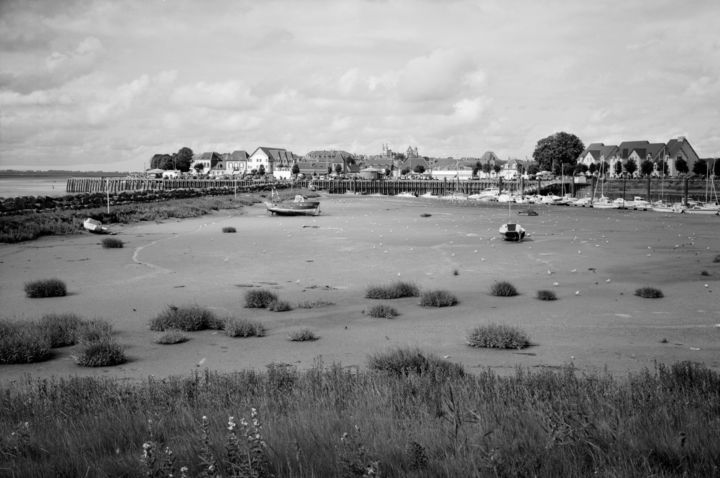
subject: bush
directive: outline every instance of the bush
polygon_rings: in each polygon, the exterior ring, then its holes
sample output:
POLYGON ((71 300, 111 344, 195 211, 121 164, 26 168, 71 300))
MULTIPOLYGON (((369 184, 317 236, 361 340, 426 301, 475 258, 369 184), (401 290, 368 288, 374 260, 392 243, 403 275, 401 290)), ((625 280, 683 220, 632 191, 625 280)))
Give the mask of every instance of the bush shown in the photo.
POLYGON ((222 230, 223 233, 236 233, 236 228, 234 227, 223 227, 222 230))
POLYGON ((169 304, 166 309, 150 321, 150 330, 157 331, 163 331, 169 329, 174 329, 184 331, 196 331, 215 327, 217 319, 214 313, 208 309, 195 305, 177 307, 169 304))
POLYGON ((224 323, 224 334, 230 337, 263 337, 265 334, 265 327, 258 321, 245 319, 227 318, 224 323))
POLYGON ((636 290, 634 295, 644 298, 650 298, 654 299, 659 298, 664 298, 663 292, 658 289, 650 287, 644 287, 636 290))
POLYGON ((291 304, 287 303, 289 302, 276 300, 276 301, 271 302, 268 306, 268 310, 276 312, 283 312, 292 310, 291 304))
POLYGON ((0 319, 0 364, 8 364, 31 363, 47 360, 51 355, 51 344, 50 339, 46 333, 35 323, 23 323, 0 319))
POLYGON ((539 290, 537 293, 537 299, 545 301, 552 301, 557 300, 557 297, 554 291, 546 290, 539 290))
POLYGON ((101 319, 95 319, 88 321, 83 321, 77 332, 77 342, 85 344, 105 340, 109 340, 112 333, 112 325, 101 319))
POLYGON ((86 343, 84 343, 73 357, 78 365, 86 367, 98 367, 118 365, 127 362, 123 347, 114 340, 107 338, 102 339, 86 343))
POLYGON ((309 309, 325 307, 335 305, 333 302, 326 301, 320 300, 314 301, 306 301, 298 303, 297 307, 304 309, 309 309))
POLYGON ((369 311, 368 316, 375 318, 382 318, 391 319, 399 315, 396 309, 390 306, 382 304, 373 306, 369 311))
POLYGON ((415 297, 419 296, 419 289, 415 284, 406 282, 397 282, 387 286, 372 286, 367 289, 366 294, 366 298, 373 299, 393 299, 409 297, 415 297))
POLYGON ((155 337, 154 342, 158 344, 168 345, 181 343, 185 342, 189 340, 188 336, 183 333, 182 331, 169 329, 169 330, 159 334, 155 337))
POLYGON ((519 295, 516 289, 511 283, 505 281, 500 281, 502 282, 497 282, 492 286, 490 291, 491 295, 495 296, 504 297, 510 297, 519 295))
POLYGON ((305 328, 289 332, 289 341, 296 341, 300 342, 305 341, 314 341, 320 339, 312 330, 305 328))
POLYGON ((123 248, 124 244, 122 240, 115 238, 104 238, 101 243, 103 248, 123 248))
POLYGON ((422 293, 420 301, 420 305, 426 307, 443 307, 456 305, 458 302, 457 298, 450 292, 442 290, 438 290, 434 291, 427 291, 422 293))
POLYGON ((82 326, 83 322, 77 315, 69 313, 64 314, 46 314, 40 318, 39 325, 42 331, 46 334, 50 341, 51 347, 61 347, 73 345, 77 343, 77 337, 78 329, 82 326))
POLYGON ((713 260, 713 263, 720 263, 720 255, 716 255, 713 260))
POLYGON ((65 283, 58 279, 46 279, 26 283, 24 287, 27 297, 32 298, 36 298, 59 297, 66 296, 67 292, 65 283))
POLYGON ((520 349, 528 347, 530 343, 528 336, 518 328, 510 326, 497 324, 491 324, 484 326, 479 326, 470 331, 467 337, 468 344, 473 347, 486 348, 515 349, 520 349))
POLYGON ((368 362, 368 369, 387 372, 393 375, 402 376, 406 376, 412 374, 418 374, 420 375, 429 373, 446 377, 456 377, 464 375, 464 370, 462 366, 448 361, 431 354, 426 355, 416 348, 397 348, 389 351, 377 353, 369 357, 368 362))
POLYGON ((266 308, 272 303, 277 301, 277 295, 269 291, 264 289, 258 290, 250 290, 246 292, 245 297, 245 308, 266 308))

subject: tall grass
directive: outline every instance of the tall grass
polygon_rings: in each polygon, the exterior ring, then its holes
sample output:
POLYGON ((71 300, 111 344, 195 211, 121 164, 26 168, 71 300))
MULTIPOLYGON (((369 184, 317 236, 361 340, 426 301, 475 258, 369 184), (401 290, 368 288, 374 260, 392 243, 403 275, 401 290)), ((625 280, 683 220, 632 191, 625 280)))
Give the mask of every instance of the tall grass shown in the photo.
POLYGON ((59 297, 66 296, 67 290, 65 283, 59 279, 54 278, 50 279, 46 279, 27 282, 24 287, 27 298, 38 298, 59 297))
POLYGON ((211 328, 221 328, 217 326, 219 322, 216 316, 211 310, 197 305, 188 305, 180 306, 168 305, 164 310, 155 317, 150 320, 149 325, 150 330, 157 331, 163 331, 169 329, 184 331, 196 331, 211 328))
POLYGON ((43 361, 51 358, 51 351, 52 343, 49 335, 37 324, 33 322, 25 322, 13 321, 6 319, 0 319, 0 364, 30 363, 43 361))
POLYGON ((424 373, 376 373, 319 364, 304 373, 289 367, 274 366, 265 371, 244 371, 232 374, 220 374, 207 371, 183 378, 149 379, 137 382, 99 378, 27 379, 0 392, 0 425, 3 468, 19 476, 139 476, 145 473, 143 444, 151 445, 157 454, 159 464, 165 460, 164 447, 171 448, 176 477, 180 466, 188 466, 188 476, 198 476, 207 469, 202 460, 212 459, 223 477, 233 474, 227 452, 229 417, 244 417, 253 406, 262 420, 262 439, 266 444, 267 472, 279 476, 350 476, 349 471, 377 467, 381 476, 664 476, 716 476, 720 465, 720 374, 701 365, 685 362, 636 373, 620 379, 598 373, 580 374, 569 366, 557 372, 520 370, 504 378, 487 370, 455 377, 424 373))
POLYGON ((420 292, 418 286, 410 282, 399 281, 388 285, 380 286, 371 286, 367 288, 365 297, 371 299, 394 299, 419 296, 420 292))
POLYGON ((245 308, 268 308, 272 304, 277 302, 278 298, 276 294, 270 291, 264 289, 250 290, 245 293, 245 308))

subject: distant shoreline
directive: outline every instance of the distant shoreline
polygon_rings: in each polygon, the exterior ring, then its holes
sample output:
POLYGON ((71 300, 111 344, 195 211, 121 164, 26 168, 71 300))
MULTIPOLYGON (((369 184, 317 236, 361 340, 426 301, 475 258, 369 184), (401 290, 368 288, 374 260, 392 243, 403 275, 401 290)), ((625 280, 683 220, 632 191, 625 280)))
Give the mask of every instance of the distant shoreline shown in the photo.
POLYGON ((85 171, 56 170, 40 171, 30 171, 8 170, 0 170, 0 178, 44 178, 67 177, 96 177, 100 176, 113 177, 118 177, 127 176, 128 172, 85 171))

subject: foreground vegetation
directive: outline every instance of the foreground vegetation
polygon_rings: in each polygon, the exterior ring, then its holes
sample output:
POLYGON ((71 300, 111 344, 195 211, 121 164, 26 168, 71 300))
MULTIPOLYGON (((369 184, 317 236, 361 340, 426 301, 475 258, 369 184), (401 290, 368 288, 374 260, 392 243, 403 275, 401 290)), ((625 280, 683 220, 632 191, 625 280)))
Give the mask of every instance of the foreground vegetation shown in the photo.
POLYGON ((370 476, 493 476, 717 476, 720 471, 720 374, 696 364, 680 363, 618 379, 603 375, 580 376, 571 367, 557 372, 529 372, 518 369, 513 377, 500 377, 487 370, 474 376, 442 361, 413 350, 372 358, 379 371, 358 371, 319 364, 304 373, 287 366, 273 365, 264 372, 245 371, 233 374, 200 373, 184 378, 152 379, 137 383, 101 378, 29 380, 0 388, 0 474, 10 476, 143 476, 152 469, 159 473, 146 476, 179 476, 181 466, 186 476, 370 476))

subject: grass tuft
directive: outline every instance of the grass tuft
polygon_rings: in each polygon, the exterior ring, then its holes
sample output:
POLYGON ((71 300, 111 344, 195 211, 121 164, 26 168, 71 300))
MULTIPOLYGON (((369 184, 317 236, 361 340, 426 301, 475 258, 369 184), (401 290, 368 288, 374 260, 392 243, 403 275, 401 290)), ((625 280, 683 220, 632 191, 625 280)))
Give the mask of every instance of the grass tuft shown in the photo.
POLYGON ((223 233, 235 233, 237 232, 235 227, 223 227, 222 230, 223 233))
POLYGON ((296 307, 303 309, 310 309, 326 307, 336 305, 332 302, 320 300, 316 300, 314 301, 306 301, 298 303, 296 307))
POLYGON ((716 255, 713 260, 713 263, 720 263, 720 254, 718 255, 716 255))
POLYGON ((399 315, 396 309, 390 306, 382 304, 379 304, 374 306, 369 310, 368 315, 374 318, 380 318, 391 319, 399 315))
POLYGON ((103 248, 123 248, 124 244, 122 240, 115 238, 104 238, 101 243, 103 248))
POLYGON ((42 328, 33 322, 28 323, 24 322, 12 321, 5 319, 0 319, 0 364, 9 364, 32 363, 43 361, 49 359, 51 355, 51 343, 50 338, 42 328))
POLYGON ((65 283, 58 279, 51 279, 39 280, 26 283, 24 286, 27 298, 38 298, 59 297, 66 296, 67 292, 65 283))
POLYGON ((648 298, 655 299, 664 297, 664 294, 658 289, 650 287, 644 287, 636 290, 634 295, 644 298, 648 298))
POLYGON ((373 299, 394 299, 419 296, 420 292, 418 287, 413 283, 400 281, 386 286, 372 286, 367 289, 366 294, 366 298, 373 299))
POLYGON ((292 310, 292 308, 289 302, 279 300, 275 300, 268 305, 268 309, 269 311, 278 312, 284 312, 292 310))
POLYGON ((557 300, 557 297, 554 291, 548 290, 539 290, 537 293, 537 299, 544 301, 552 301, 557 300))
POLYGON ((369 357, 368 362, 368 368, 371 370, 387 372, 393 375, 400 376, 406 376, 412 374, 422 375, 427 373, 447 377, 459 377, 464 375, 464 369, 461 365, 453 363, 432 354, 424 354, 417 348, 398 348, 374 354, 369 357))
POLYGON ((269 307, 272 303, 277 301, 277 295, 270 291, 263 289, 257 290, 250 290, 246 292, 245 297, 245 308, 265 308, 269 307))
POLYGON ((107 337, 98 340, 82 344, 80 348, 73 357, 77 364, 84 367, 101 367, 119 365, 127 361, 123 347, 115 341, 107 337))
POLYGON ((458 304, 458 300, 456 296, 449 292, 444 290, 438 290, 434 291, 426 291, 421 294, 420 305, 424 307, 446 307, 458 304))
POLYGON ((100 319, 94 319, 87 321, 83 321, 77 332, 77 342, 86 344, 103 340, 109 340, 112 334, 112 326, 104 320, 100 319))
POLYGON ((468 333, 467 338, 468 345, 473 347, 484 348, 515 349, 527 348, 530 344, 530 338, 519 328, 500 324, 488 324, 490 325, 479 326, 473 329, 468 333))
POLYGON ((290 341, 300 342, 309 341, 314 341, 320 338, 311 330, 307 328, 304 328, 296 330, 290 332, 288 337, 290 341))
POLYGON ((40 327, 48 337, 53 348, 73 345, 77 343, 77 336, 78 330, 83 325, 83 320, 77 315, 69 313, 63 314, 47 314, 41 317, 39 324, 40 327))
POLYGON ((185 331, 196 331, 211 328, 215 328, 214 325, 217 321, 215 314, 210 310, 197 305, 181 306, 180 307, 169 305, 166 309, 150 321, 150 330, 157 331, 163 331, 167 329, 173 329, 185 331))
POLYGON ((261 337, 265 336, 266 329, 261 322, 255 320, 232 318, 225 319, 223 330, 226 335, 233 338, 240 337, 244 338, 249 337, 261 337))
POLYGON ((506 281, 500 281, 493 284, 490 291, 491 295, 501 297, 508 297, 517 296, 518 292, 514 285, 506 281))
POLYGON ((169 329, 156 335, 153 341, 157 344, 168 345, 183 343, 189 340, 189 337, 181 331, 172 329, 169 329))

